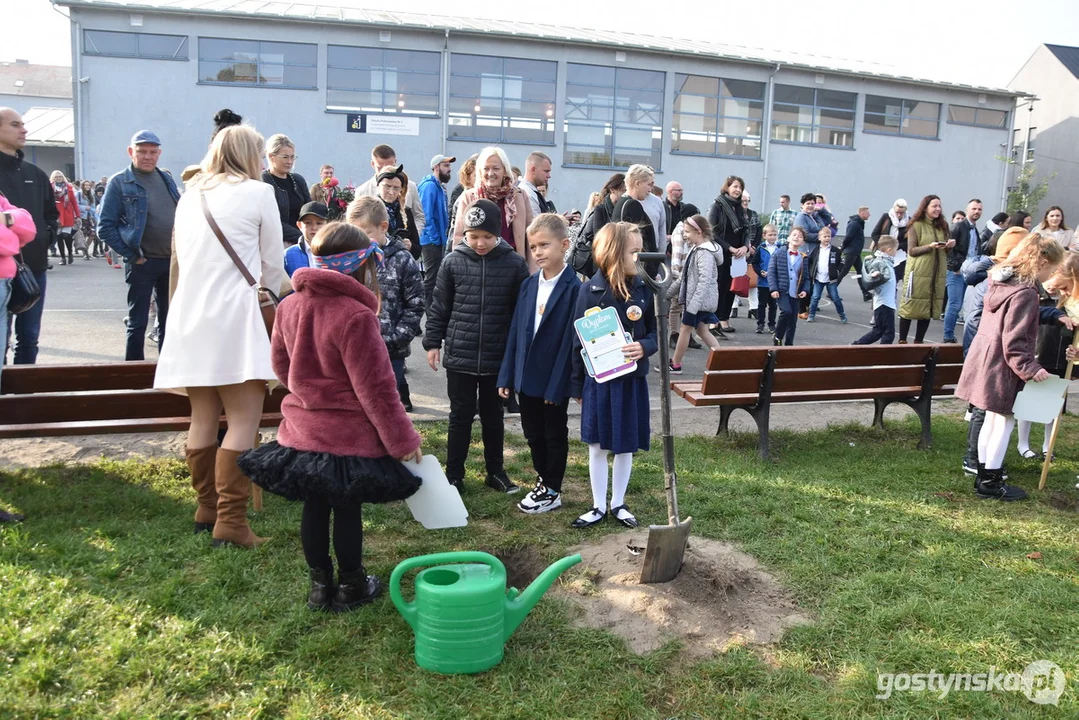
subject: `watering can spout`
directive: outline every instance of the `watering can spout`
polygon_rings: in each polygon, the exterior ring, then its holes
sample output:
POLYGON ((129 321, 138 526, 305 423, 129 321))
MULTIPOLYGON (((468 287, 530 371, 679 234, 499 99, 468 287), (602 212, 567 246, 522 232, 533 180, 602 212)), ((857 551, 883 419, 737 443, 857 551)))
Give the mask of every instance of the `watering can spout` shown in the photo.
POLYGON ((507 641, 544 594, 561 574, 571 567, 581 562, 580 553, 560 560, 545 569, 518 597, 515 589, 511 588, 507 595, 504 629, 504 641, 507 641))

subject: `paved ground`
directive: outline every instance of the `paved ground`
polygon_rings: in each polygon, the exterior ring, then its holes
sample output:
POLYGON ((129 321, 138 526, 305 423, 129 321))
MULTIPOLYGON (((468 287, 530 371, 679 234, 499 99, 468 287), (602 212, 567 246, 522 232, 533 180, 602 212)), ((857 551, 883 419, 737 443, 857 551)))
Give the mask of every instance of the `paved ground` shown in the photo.
MULTIPOLYGON (((49 275, 39 362, 50 364, 82 364, 122 361, 125 341, 126 291, 122 270, 112 269, 101 260, 79 260, 72 266, 55 266, 49 275)), ((46 461, 78 461, 102 456, 170 455, 182 452, 182 434, 124 435, 90 438, 83 437, 0 441, 0 466, 35 464, 46 461)), ((847 299, 848 324, 841 325, 830 302, 824 301, 815 323, 798 322, 797 344, 846 345, 867 331, 871 305, 862 302, 856 283, 849 278, 841 284, 841 295, 847 299)), ((872 405, 867 402, 791 404, 772 414, 772 428, 802 430, 822 428, 832 423, 872 421, 872 405)), ((427 365, 418 341, 409 362, 408 377, 417 420, 445 419, 448 410, 443 373, 434 373, 427 365)), ((680 435, 715 433, 718 422, 718 409, 697 410, 675 396, 672 400, 674 433, 680 435)), ((771 336, 754 334, 755 321, 747 320, 745 306, 731 323, 737 330, 723 346, 768 345, 771 336)), ((684 359, 685 379, 701 376, 707 351, 691 350, 684 359)), ((658 373, 650 384, 654 433, 660 432, 658 373)), ((735 413, 731 419, 732 430, 752 430, 756 427, 746 413, 735 413)), ((963 408, 955 400, 935 403, 936 412, 961 412, 963 408)), ((579 407, 571 402, 571 433, 578 430, 579 407)), ((933 322, 927 339, 939 340, 942 334, 941 322, 933 322)), ((899 417, 910 411, 898 404, 888 410, 888 417, 899 417)), ((507 429, 520 432, 518 417, 507 417, 507 429)), ((147 360, 156 358, 156 345, 147 342, 147 360)))

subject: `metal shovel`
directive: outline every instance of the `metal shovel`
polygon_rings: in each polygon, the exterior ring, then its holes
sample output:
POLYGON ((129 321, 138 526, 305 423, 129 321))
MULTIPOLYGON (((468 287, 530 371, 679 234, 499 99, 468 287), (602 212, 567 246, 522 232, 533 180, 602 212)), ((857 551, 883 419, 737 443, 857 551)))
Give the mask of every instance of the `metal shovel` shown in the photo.
POLYGON ((658 330, 661 387, 662 435, 665 487, 668 513, 668 525, 650 525, 640 581, 642 584, 668 582, 677 576, 682 566, 691 528, 692 517, 680 522, 676 484, 677 480, 674 458, 674 441, 671 428, 671 399, 669 364, 669 336, 668 317, 670 306, 667 292, 674 278, 665 253, 638 253, 636 262, 638 273, 654 291, 658 330), (645 262, 660 263, 660 280, 654 279, 646 273, 645 262))

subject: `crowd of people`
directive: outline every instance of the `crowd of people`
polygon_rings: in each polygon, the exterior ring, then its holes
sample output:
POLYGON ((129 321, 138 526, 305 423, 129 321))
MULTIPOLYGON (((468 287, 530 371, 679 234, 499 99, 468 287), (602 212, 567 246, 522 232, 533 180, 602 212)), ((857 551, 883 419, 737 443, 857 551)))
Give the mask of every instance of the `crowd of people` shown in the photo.
MULTIPOLYGON (((849 216, 843 235, 823 193, 805 192, 794 210, 787 194, 767 217, 754 212, 744 179, 729 175, 705 213, 687 200, 682 182, 656 187, 654 170, 642 164, 612 175, 590 198, 585 212, 559 213, 547 197, 552 177, 552 159, 538 150, 527 155, 520 172, 501 148, 488 147, 460 164, 455 188, 449 188, 457 158, 437 153, 417 183, 388 144, 371 149, 372 178, 357 187, 342 187, 327 163, 313 185, 294 171, 298 145, 283 133, 264 138, 230 109, 216 114, 207 155, 176 178, 160 166, 163 140, 149 129, 132 135, 128 166, 99 183, 70 183, 59 173, 49 177, 22 157, 25 131, 18 113, 0 108, 0 298, 5 296, 18 256, 40 283, 42 296, 35 308, 13 317, 15 363, 34 363, 52 247, 64 264, 106 253, 123 262, 128 287, 127 360, 142 360, 151 303, 157 310, 159 356, 155 387, 187 394, 192 412, 185 454, 197 498, 194 531, 211 533, 215 545, 257 546, 263 542, 247 524, 249 481, 303 505, 301 536, 310 572, 310 607, 343 611, 372 600, 382 586, 362 565, 362 504, 408 498, 419 484, 403 463, 422 458, 421 439, 413 426, 406 363, 418 338, 431 370, 445 374, 450 411, 445 468, 449 482, 463 491, 473 422, 481 420, 485 485, 506 495, 521 491, 503 467, 504 413, 519 411, 536 478, 516 508, 531 515, 560 508, 566 470, 569 402, 581 403, 581 440, 588 445, 592 506, 571 522, 583 529, 609 518, 630 528, 639 523, 626 502, 635 452, 648 449, 651 435, 647 378, 660 341, 675 348, 668 370, 677 374, 690 348, 720 349, 744 300, 751 327, 777 345, 793 345, 798 321, 816 322, 826 295, 842 324, 848 320, 839 284, 852 270, 873 313, 872 328, 854 344, 894 342, 897 313, 899 343, 924 342, 931 319, 944 321, 943 343, 958 342, 955 330, 966 301, 965 347, 971 355, 957 393, 971 403, 971 446, 963 464, 980 496, 1019 500, 1023 491, 1006 484, 1001 465, 1016 391, 1065 367, 1072 321, 1064 307, 1079 296, 1079 254, 1061 208, 1051 208, 1035 229, 1028 214, 998 215, 981 226, 982 202, 974 200, 948 224, 939 196, 926 195, 911 214, 899 198, 870 231, 869 257, 864 258, 869 207, 849 216), (576 321, 611 308, 625 336, 622 372, 612 379, 598 373, 582 347, 576 321), (640 251, 667 253, 672 271, 670 337, 659 337, 654 298, 634 261, 640 251), (278 439, 255 448, 266 389, 282 382, 288 389, 278 439)), ((1021 451, 1030 458, 1029 427, 1020 428, 1021 451)))

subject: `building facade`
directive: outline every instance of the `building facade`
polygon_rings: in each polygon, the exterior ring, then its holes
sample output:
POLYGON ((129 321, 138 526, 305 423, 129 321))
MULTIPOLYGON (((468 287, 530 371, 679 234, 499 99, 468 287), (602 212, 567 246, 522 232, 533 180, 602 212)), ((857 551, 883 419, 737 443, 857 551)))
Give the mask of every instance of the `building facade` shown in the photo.
MULTIPOLYGON (((1015 116, 1011 155, 1017 164, 1012 170, 1011 179, 1024 163, 1034 163, 1037 171, 1033 182, 1048 180, 1048 192, 1040 208, 1025 208, 1040 220, 1046 209, 1053 205, 1062 206, 1066 212, 1074 207, 1073 214, 1079 209, 1075 204, 1079 191, 1079 48, 1055 45, 1041 45, 1009 85, 1014 88, 1021 88, 1035 96, 1019 103, 1015 116)), ((1071 228, 1079 218, 1072 218, 1068 223, 1071 228)))
POLYGON ((72 179, 75 173, 71 67, 33 64, 23 60, 0 63, 0 107, 9 107, 22 115, 28 131, 27 144, 24 150, 27 159, 50 173, 59 169, 72 179))
POLYGON ((229 106, 266 135, 281 132, 295 140, 299 172, 312 181, 323 163, 334 164, 339 178, 359 184, 370 176, 370 149, 379 142, 393 145, 411 178, 419 181, 436 152, 463 160, 491 143, 502 146, 519 167, 532 149, 548 153, 555 168, 548 197, 562 210, 582 207, 611 174, 639 161, 655 167, 657 185, 676 180, 685 185, 686 199, 706 209, 729 174, 743 177, 759 212, 773 210, 781 193, 825 192, 832 210, 843 219, 864 204, 881 213, 899 196, 914 204, 924 194, 939 194, 949 209, 976 195, 995 208, 1006 180, 1006 166, 996 158, 1006 152, 1015 92, 893 78, 856 69, 814 67, 798 61, 740 57, 716 47, 665 39, 539 26, 332 9, 291 4, 282 16, 243 11, 244 7, 271 7, 225 0, 174 2, 159 9, 88 0, 56 0, 70 8, 76 74, 82 79, 76 98, 80 173, 96 176, 123 168, 128 138, 141 127, 153 128, 164 140, 164 165, 177 169, 202 159, 217 109, 229 106))

